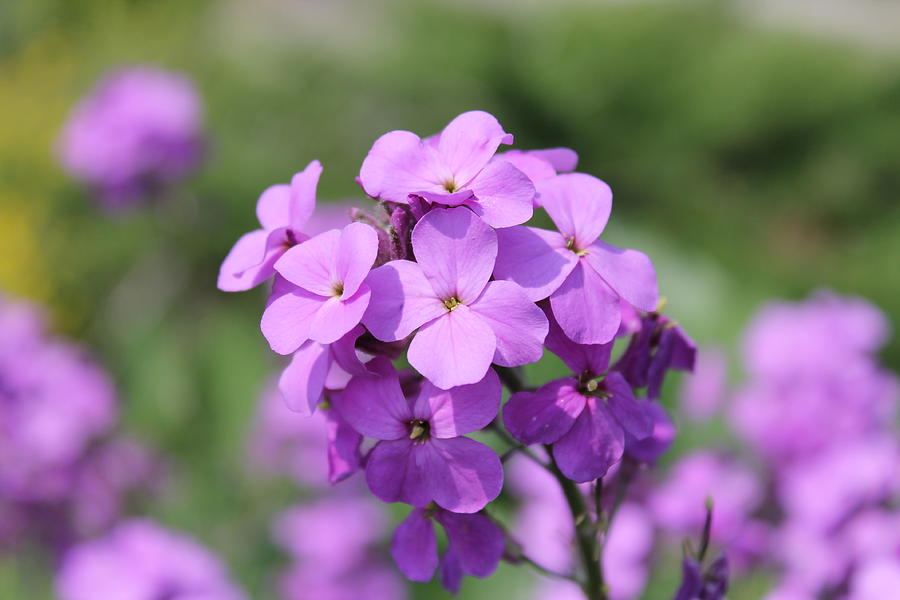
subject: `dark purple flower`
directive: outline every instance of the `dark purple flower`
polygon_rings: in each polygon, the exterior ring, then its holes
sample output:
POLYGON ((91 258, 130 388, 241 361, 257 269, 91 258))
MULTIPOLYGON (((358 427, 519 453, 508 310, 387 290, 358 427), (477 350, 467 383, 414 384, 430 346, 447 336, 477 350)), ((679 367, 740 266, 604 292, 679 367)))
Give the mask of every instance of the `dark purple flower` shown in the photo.
POLYGON ((626 432, 625 451, 629 456, 638 461, 648 463, 652 463, 656 461, 669 449, 677 433, 675 426, 669 418, 664 408, 658 402, 645 402, 643 405, 653 421, 653 428, 651 434, 645 438, 639 440, 635 438, 630 433, 626 432))
POLYGON ((648 313, 642 317, 640 330, 633 336, 624 354, 617 362, 613 369, 620 371, 632 387, 641 388, 647 387, 647 399, 654 400, 659 398, 663 380, 668 370, 673 369, 693 371, 696 357, 696 345, 682 328, 666 317, 657 313, 648 313))
POLYGON ((724 600, 728 589, 729 569, 727 559, 723 556, 716 558, 704 573, 701 566, 694 558, 686 556, 683 560, 682 567, 682 583, 672 600, 724 600))

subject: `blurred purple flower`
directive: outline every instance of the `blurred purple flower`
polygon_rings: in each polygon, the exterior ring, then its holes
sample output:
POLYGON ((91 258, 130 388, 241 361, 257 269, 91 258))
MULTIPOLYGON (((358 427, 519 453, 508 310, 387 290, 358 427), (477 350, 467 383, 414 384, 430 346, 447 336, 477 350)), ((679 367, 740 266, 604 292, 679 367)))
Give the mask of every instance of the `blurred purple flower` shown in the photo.
POLYGON ((149 66, 137 66, 116 71, 106 76, 72 111, 58 141, 58 148, 63 166, 73 177, 82 181, 97 192, 99 200, 105 207, 115 209, 136 204, 146 200, 153 192, 185 177, 200 161, 204 149, 202 108, 200 99, 191 80, 184 75, 149 66))
POLYGON ((728 367, 727 358, 718 350, 714 348, 704 348, 697 353, 692 376, 685 378, 681 388, 681 412, 692 421, 701 422, 710 419, 722 406, 726 398, 728 381, 728 367))

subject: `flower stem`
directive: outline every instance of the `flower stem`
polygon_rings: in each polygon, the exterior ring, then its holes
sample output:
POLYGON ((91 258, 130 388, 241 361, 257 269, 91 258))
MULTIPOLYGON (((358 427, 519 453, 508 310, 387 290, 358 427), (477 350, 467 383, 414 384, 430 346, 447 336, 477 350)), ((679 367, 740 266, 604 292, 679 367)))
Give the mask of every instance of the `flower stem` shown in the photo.
POLYGON ((550 470, 559 482, 573 517, 578 549, 585 575, 585 579, 582 583, 582 588, 588 600, 609 600, 603 578, 600 559, 600 546, 597 535, 597 524, 590 515, 584 498, 576 483, 565 477, 559 469, 549 447, 548 452, 551 458, 550 470))

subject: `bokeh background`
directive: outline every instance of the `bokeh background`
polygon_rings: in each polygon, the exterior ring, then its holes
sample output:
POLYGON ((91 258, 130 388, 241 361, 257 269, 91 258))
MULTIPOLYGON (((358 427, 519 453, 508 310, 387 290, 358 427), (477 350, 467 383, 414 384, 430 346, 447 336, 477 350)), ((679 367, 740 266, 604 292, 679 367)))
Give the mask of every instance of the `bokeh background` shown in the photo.
MULTIPOLYGON (((668 309, 702 345, 711 343, 733 354, 738 334, 760 302, 773 297, 799 299, 819 287, 865 296, 900 323, 900 46, 889 24, 900 22, 900 8, 889 2, 513 2, 387 2, 256 0, 3 0, 0 14, 0 290, 47 305, 55 330, 84 341, 114 376, 122 396, 125 431, 176 459, 168 494, 149 511, 164 523, 191 533, 223 555, 252 598, 271 598, 271 574, 284 560, 267 536, 272 516, 299 498, 290 484, 261 483, 246 472, 246 439, 260 391, 277 366, 257 327, 264 291, 225 295, 214 288, 218 266, 238 235, 255 227, 253 207, 262 188, 286 180, 315 157, 324 163, 319 200, 364 200, 353 179, 373 139, 391 128, 433 133, 461 111, 480 108, 496 115, 521 149, 565 145, 580 152, 580 169, 605 179, 616 193, 608 240, 644 250, 655 259, 668 309), (153 63, 190 74, 206 102, 209 154, 201 170, 164 203, 112 217, 99 211, 86 192, 64 175, 54 153, 54 141, 72 105, 110 68, 134 63, 153 63)), ((0 562, 0 598, 52 598, 49 566, 25 548, 0 562)), ((515 597, 523 585, 518 571, 505 566, 493 580, 465 582, 462 598, 515 597)), ((659 570, 645 597, 663 598, 677 580, 677 559, 659 570)), ((673 456, 716 435, 684 425, 673 456)), ((765 574, 737 583, 733 598, 756 598, 766 584, 765 574)), ((900 369, 900 337, 895 337, 882 356, 888 368, 900 369)), ((446 598, 436 585, 416 586, 414 598, 446 598)), ((672 378, 665 402, 675 401, 678 380, 672 378)))

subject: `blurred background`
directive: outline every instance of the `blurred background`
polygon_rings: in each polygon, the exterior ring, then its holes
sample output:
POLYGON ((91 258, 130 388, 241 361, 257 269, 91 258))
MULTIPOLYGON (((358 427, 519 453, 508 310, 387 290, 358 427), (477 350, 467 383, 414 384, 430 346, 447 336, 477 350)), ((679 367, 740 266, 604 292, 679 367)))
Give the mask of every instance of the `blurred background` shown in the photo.
MULTIPOLYGON (((870 0, 731 2, 516 2, 509 0, 443 2, 236 0, 3 0, 0 14, 0 290, 47 306, 53 330, 83 341, 112 375, 120 392, 125 431, 176 460, 166 498, 148 509, 159 521, 191 533, 222 555, 252 598, 272 598, 271 573, 285 561, 267 535, 273 515, 299 499, 290 483, 260 482, 246 470, 247 437, 260 392, 278 366, 257 328, 265 291, 224 295, 215 286, 219 264, 239 235, 255 227, 254 205, 260 192, 319 158, 324 166, 319 201, 365 200, 353 179, 373 140, 392 128, 430 134, 467 109, 487 109, 515 136, 517 149, 568 146, 580 153, 579 169, 608 181, 616 196, 606 240, 648 252, 656 264, 668 310, 700 344, 714 344, 732 355, 741 330, 758 306, 768 298, 800 299, 819 287, 866 297, 900 323, 900 91, 900 4, 870 0), (205 105, 209 152, 199 172, 163 202, 115 215, 99 211, 87 192, 63 174, 53 146, 71 108, 109 68, 150 62, 193 77, 205 105)), ((48 566, 35 554, 24 552, 0 560, 0 598, 52 598, 48 566)), ((465 583, 462 598, 519 597, 519 571, 504 566, 496 578, 465 583)), ((677 560, 659 570, 644 597, 664 598, 677 580, 677 560)), ((765 574, 736 584, 733 598, 757 598, 765 583, 765 574)), ((693 447, 716 432, 694 432, 686 424, 675 450, 693 447)), ((900 337, 885 348, 882 361, 895 371, 900 365, 900 337)), ((417 585, 413 598, 447 598, 436 585, 417 585)), ((677 379, 671 378, 666 403, 677 393, 677 379)))

